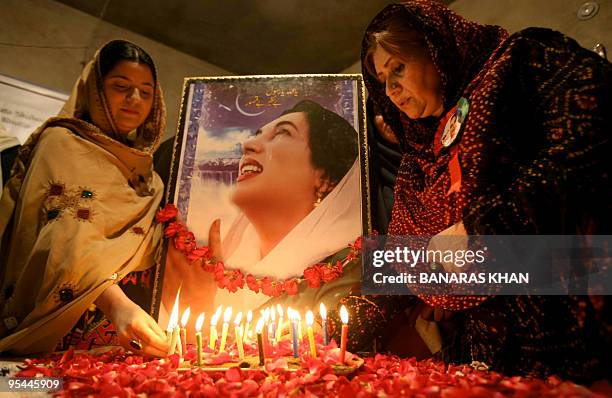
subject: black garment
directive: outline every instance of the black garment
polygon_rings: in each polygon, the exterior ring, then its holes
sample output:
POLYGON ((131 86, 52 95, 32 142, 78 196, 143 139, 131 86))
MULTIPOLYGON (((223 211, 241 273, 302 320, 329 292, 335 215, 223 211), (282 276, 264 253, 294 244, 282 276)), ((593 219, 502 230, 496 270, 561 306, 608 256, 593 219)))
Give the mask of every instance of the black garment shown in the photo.
MULTIPOLYGON (((172 161, 174 145, 174 137, 173 137, 162 142, 157 150, 154 154, 154 168, 155 172, 159 175, 164 184, 166 191, 167 192, 172 166, 172 161)), ((165 195, 162 201, 161 206, 165 206, 165 195)))
POLYGON ((4 186, 8 180, 11 172, 12 167, 17 155, 18 151, 21 146, 17 145, 6 149, 0 153, 0 160, 2 172, 2 185, 4 186))
POLYGON ((173 150, 174 142, 174 137, 173 137, 162 142, 157 150, 154 154, 154 169, 161 178, 165 187, 168 184, 171 170, 171 166, 173 150))
POLYGON ((374 121, 375 115, 369 102, 367 108, 367 120, 368 142, 370 161, 370 183, 371 203, 372 221, 373 229, 380 234, 386 234, 391 216, 391 212, 394 201, 394 188, 397 171, 401 162, 402 156, 399 145, 391 143, 384 139, 377 130, 374 121))

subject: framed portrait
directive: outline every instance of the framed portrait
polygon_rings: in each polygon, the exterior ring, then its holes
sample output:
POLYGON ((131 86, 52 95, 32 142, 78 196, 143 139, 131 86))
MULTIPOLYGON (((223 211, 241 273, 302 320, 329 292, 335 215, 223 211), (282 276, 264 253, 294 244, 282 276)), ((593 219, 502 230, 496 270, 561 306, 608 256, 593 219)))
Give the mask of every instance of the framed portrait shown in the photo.
MULTIPOLYGON (((360 75, 284 75, 199 78, 186 78, 170 177, 165 202, 175 204, 179 211, 178 217, 194 235, 198 246, 208 246, 227 269, 240 270, 242 275, 281 281, 302 276, 306 268, 331 258, 371 230, 368 195, 364 86, 360 75)), ((194 269, 194 264, 186 264, 183 253, 179 253, 167 241, 157 270, 152 312, 162 326, 166 324, 170 308, 181 286, 181 307, 198 308, 210 316, 219 305, 234 307, 234 312, 260 308, 269 301, 271 297, 246 287, 233 289, 219 288, 213 273, 194 269)))

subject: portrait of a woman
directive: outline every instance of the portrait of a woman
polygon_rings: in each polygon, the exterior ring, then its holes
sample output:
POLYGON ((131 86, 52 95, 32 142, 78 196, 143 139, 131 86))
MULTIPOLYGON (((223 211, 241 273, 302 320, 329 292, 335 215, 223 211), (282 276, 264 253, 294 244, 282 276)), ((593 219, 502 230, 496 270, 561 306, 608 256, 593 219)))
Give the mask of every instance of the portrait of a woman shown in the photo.
MULTIPOLYGON (((256 131, 254 135, 242 143, 242 151, 235 185, 229 198, 238 211, 227 231, 221 237, 215 256, 223 260, 228 268, 241 270, 244 274, 281 279, 301 276, 305 268, 323 260, 346 248, 362 234, 361 190, 357 132, 344 118, 311 100, 302 100, 256 131)), ((190 302, 208 313, 220 304, 233 307, 236 311, 254 309, 271 299, 262 293, 255 293, 246 288, 234 292, 214 287, 211 274, 202 272, 189 265, 168 268, 162 302, 167 307, 182 282, 181 296, 190 302), (210 290, 203 287, 206 280, 211 284, 210 290)), ((219 233, 220 226, 218 220, 212 224, 211 233, 219 233)), ((350 276, 353 284, 358 281, 359 273, 350 276)))

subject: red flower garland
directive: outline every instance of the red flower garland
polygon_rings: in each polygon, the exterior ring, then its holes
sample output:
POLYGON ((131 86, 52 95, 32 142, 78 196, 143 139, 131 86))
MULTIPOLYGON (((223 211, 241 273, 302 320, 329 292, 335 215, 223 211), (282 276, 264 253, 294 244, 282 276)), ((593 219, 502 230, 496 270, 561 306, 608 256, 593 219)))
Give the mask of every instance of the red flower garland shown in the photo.
POLYGON ((214 278, 219 288, 226 289, 233 292, 244 288, 245 284, 251 290, 256 293, 260 292, 271 297, 276 297, 284 293, 291 295, 297 294, 299 282, 305 280, 310 288, 318 288, 323 283, 328 283, 342 276, 344 265, 359 258, 362 246, 360 237, 351 245, 349 253, 344 261, 338 261, 334 264, 330 263, 319 263, 306 268, 302 277, 296 277, 283 280, 277 280, 267 277, 259 279, 251 274, 244 275, 239 269, 226 269, 224 264, 213 259, 210 249, 205 246, 198 246, 194 235, 182 221, 177 220, 178 210, 174 204, 167 204, 164 208, 158 211, 155 218, 158 223, 167 223, 164 232, 165 237, 173 240, 174 247, 185 255, 190 262, 195 262, 201 259, 203 269, 214 274, 214 278))

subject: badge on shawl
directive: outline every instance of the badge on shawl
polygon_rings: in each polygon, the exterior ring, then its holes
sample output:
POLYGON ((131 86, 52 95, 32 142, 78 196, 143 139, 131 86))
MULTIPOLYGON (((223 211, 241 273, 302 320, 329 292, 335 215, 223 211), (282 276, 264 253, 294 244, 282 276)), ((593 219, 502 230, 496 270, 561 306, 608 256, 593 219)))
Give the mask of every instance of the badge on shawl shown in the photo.
POLYGON ((461 130, 468 113, 469 109, 469 103, 467 99, 463 97, 461 97, 457 104, 456 111, 448 120, 444 128, 443 133, 440 140, 442 147, 447 148, 457 141, 457 139, 460 135, 461 130))

